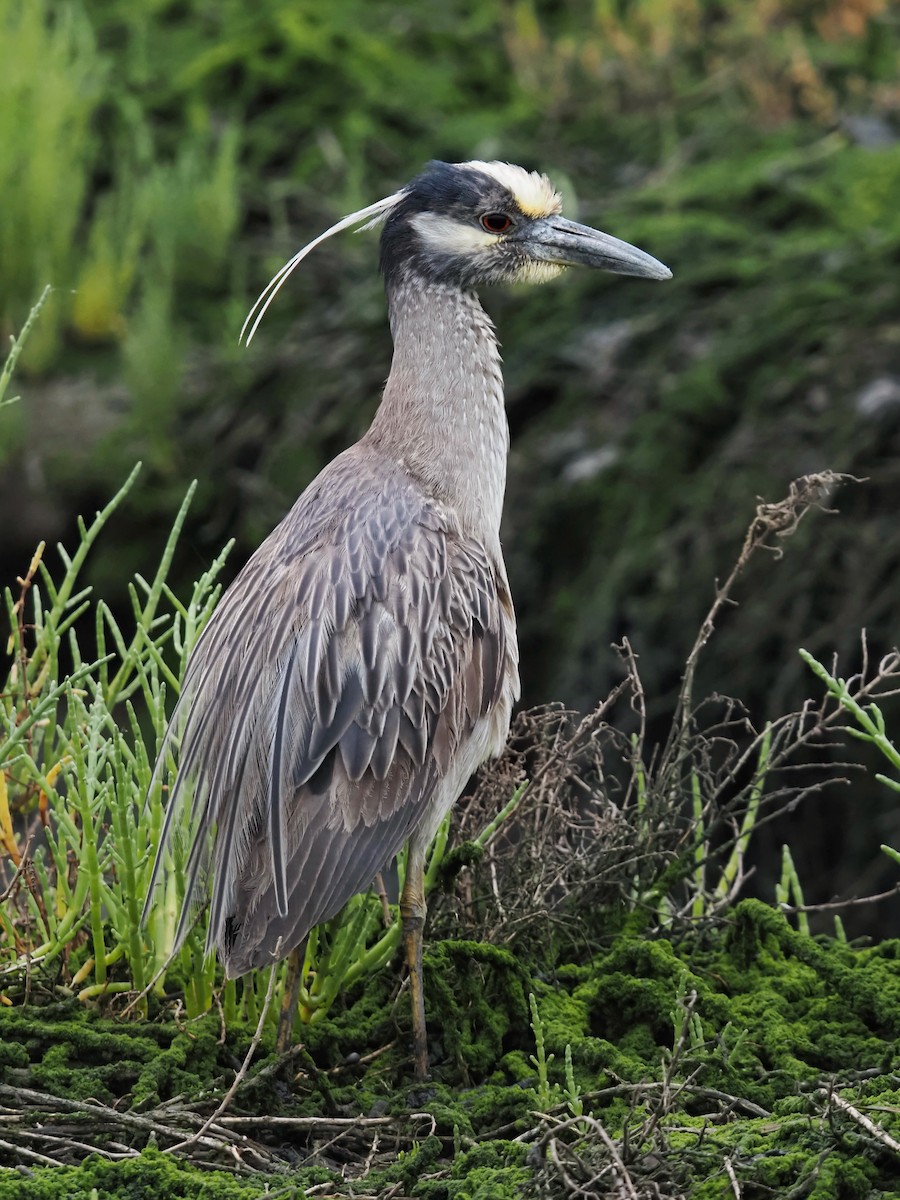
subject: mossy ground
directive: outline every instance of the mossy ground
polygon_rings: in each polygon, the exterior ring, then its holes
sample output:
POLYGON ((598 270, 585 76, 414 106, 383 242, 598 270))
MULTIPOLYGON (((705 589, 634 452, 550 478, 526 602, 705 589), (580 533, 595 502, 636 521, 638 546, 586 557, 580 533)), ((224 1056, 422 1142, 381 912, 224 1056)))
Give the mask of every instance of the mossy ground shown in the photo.
POLYGON ((900 1196, 900 1158, 891 1145, 900 1135, 900 940, 862 949, 799 934, 779 913, 756 901, 744 901, 717 932, 653 941, 625 933, 590 961, 537 971, 494 946, 444 941, 429 947, 426 963, 433 1078, 426 1087, 411 1083, 406 1001, 388 969, 320 1027, 307 1030, 306 1054, 278 1062, 269 1045, 228 1109, 232 1116, 383 1119, 382 1126, 304 1128, 272 1122, 247 1129, 259 1157, 237 1143, 235 1153, 192 1150, 190 1164, 163 1152, 175 1139, 127 1125, 103 1127, 111 1112, 151 1116, 163 1129, 185 1112, 211 1113, 250 1042, 251 1029, 234 1029, 222 1040, 216 1013, 185 1026, 164 1011, 142 1023, 105 1018, 72 1002, 5 1010, 0 1017, 4 1141, 47 1154, 51 1143, 19 1137, 23 1128, 38 1134, 37 1105, 22 1089, 75 1102, 99 1101, 107 1107, 44 1113, 43 1129, 119 1153, 141 1148, 141 1156, 110 1161, 72 1149, 73 1164, 44 1168, 4 1147, 0 1200, 73 1200, 154 1196, 183 1198, 328 1195, 454 1200, 573 1195, 558 1166, 570 1154, 569 1177, 602 1172, 606 1150, 599 1126, 618 1148, 640 1194, 708 1198, 733 1195, 729 1169, 746 1197, 801 1196, 832 1200, 900 1196), (549 1066, 542 1115, 527 992, 536 994, 549 1066), (567 1045, 581 1110, 564 1080, 567 1045))

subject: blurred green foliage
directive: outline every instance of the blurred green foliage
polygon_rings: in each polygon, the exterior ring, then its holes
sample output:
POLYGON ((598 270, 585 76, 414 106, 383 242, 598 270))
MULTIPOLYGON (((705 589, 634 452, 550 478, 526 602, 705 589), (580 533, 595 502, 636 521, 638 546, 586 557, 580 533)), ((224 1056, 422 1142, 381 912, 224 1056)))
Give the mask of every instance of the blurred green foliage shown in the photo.
POLYGON ((149 466, 138 515, 120 546, 93 561, 94 578, 108 596, 157 557, 188 478, 199 477, 193 520, 172 580, 192 580, 233 535, 237 567, 326 460, 366 427, 387 370, 390 349, 370 235, 323 245, 278 300, 250 353, 235 342, 247 306, 281 261, 340 214, 396 189, 429 158, 503 157, 549 171, 565 190, 568 212, 641 244, 673 267, 676 279, 660 287, 584 274, 543 289, 487 296, 505 346, 513 450, 505 537, 521 626, 526 700, 560 697, 583 707, 605 692, 617 668, 607 646, 625 632, 636 642, 653 712, 664 709, 717 576, 730 565, 757 494, 779 498, 791 477, 827 466, 870 479, 838 499, 842 517, 801 530, 787 564, 753 568, 741 610, 728 616, 700 686, 736 693, 765 713, 786 711, 803 687, 795 646, 851 657, 862 624, 876 647, 896 640, 900 418, 900 19, 885 0, 429 0, 414 5, 382 0, 218 0, 71 0, 0 0, 5 65, 0 82, 0 334, 18 329, 45 282, 57 289, 19 370, 24 403, 0 411, 0 508, 0 562, 6 579, 23 570, 38 539, 71 534, 72 515, 104 500, 137 457, 149 466))
MULTIPOLYGON (((3 151, 0 155, 0 188, 4 197, 4 218, 0 227, 0 257, 4 266, 0 280, 0 311, 8 318, 29 294, 35 300, 46 282, 71 279, 79 254, 74 244, 88 196, 98 142, 91 126, 106 84, 106 68, 97 55, 93 32, 84 14, 75 7, 62 9, 52 23, 47 3, 21 4, 6 0, 0 6, 0 29, 5 49, 0 91, 3 151)), ((57 304, 54 320, 44 319, 28 350, 34 361, 47 364, 57 347, 64 316, 57 304)), ((18 313, 24 318, 30 304, 18 313)))

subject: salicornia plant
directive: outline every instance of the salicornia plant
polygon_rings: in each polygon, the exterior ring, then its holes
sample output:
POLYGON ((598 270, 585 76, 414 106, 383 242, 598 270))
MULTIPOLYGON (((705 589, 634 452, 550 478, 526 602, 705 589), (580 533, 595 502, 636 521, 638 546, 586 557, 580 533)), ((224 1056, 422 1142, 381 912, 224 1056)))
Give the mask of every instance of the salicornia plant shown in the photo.
MULTIPOLYGON (((140 915, 162 817, 163 796, 159 788, 148 794, 156 748, 165 725, 167 693, 175 691, 187 656, 218 596, 223 552, 196 584, 186 604, 176 598, 165 581, 194 487, 188 490, 152 579, 137 576, 131 587, 132 614, 126 625, 82 583, 81 574, 92 545, 134 485, 140 468, 135 468, 111 502, 89 522, 79 521, 79 542, 73 554, 58 546, 60 571, 48 567, 46 547, 41 543, 15 589, 6 588, 7 648, 13 660, 0 699, 0 827, 7 860, 0 920, 0 979, 11 988, 17 978, 55 979, 59 960, 66 962, 63 977, 83 998, 145 988, 165 961, 171 941, 167 909, 179 900, 171 895, 146 930, 140 927, 140 915)), ((210 973, 183 972, 189 984, 188 1008, 196 1010, 209 1004, 210 973)), ((190 938, 182 956, 191 956, 198 949, 190 938)))
MULTIPOLYGON (((167 858, 165 877, 145 927, 140 920, 161 832, 168 784, 153 776, 155 760, 189 655, 221 592, 219 577, 231 544, 213 561, 184 600, 166 582, 195 487, 189 487, 152 577, 136 576, 129 588, 131 612, 122 619, 82 581, 90 550, 132 492, 141 469, 138 464, 109 503, 89 521, 79 520, 75 551, 57 546, 58 566, 41 542, 15 587, 5 589, 6 647, 11 663, 0 693, 0 998, 14 1001, 60 985, 87 1002, 118 995, 143 1005, 147 992, 181 989, 189 1017, 209 1009, 218 978, 215 957, 206 953, 206 915, 202 911, 176 956, 172 954, 184 888, 183 848, 175 838, 167 858)), ((400 941, 396 907, 373 895, 360 895, 308 938, 299 984, 300 1020, 320 1021, 342 990, 388 963, 400 941)), ((273 969, 277 975, 271 1019, 275 1021, 290 980, 284 962, 222 987, 224 1017, 257 1019, 273 969)), ((447 846, 449 819, 434 840, 426 880, 426 895, 437 885, 447 846)), ((0 403, 25 337, 46 297, 45 293, 13 347, 0 379, 0 403)), ((520 790, 477 840, 483 842, 518 802, 520 790)), ((402 887, 405 859, 398 864, 402 887)))
MULTIPOLYGON (((855 721, 856 725, 845 726, 844 730, 850 737, 873 744, 897 773, 897 778, 877 772, 874 778, 896 792, 900 792, 900 749, 887 732, 885 720, 880 707, 873 700, 866 704, 861 703, 846 680, 830 673, 824 665, 805 649, 799 649, 803 660, 825 685, 828 692, 855 721)), ((900 850, 882 844, 881 849, 900 866, 900 850)), ((891 660, 895 666, 900 655, 895 649, 882 664, 882 670, 891 660)))

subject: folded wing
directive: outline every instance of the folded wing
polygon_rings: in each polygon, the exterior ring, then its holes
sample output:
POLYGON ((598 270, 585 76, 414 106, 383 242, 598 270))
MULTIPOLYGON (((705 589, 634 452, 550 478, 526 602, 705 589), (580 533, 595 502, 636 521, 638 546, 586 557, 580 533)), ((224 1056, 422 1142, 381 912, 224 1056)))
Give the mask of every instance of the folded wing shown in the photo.
POLYGON ((402 469, 358 445, 334 461, 301 497, 291 514, 254 555, 218 607, 193 653, 160 760, 177 747, 179 767, 162 840, 186 839, 186 896, 178 938, 211 888, 209 943, 218 945, 230 977, 271 961, 297 945, 313 925, 332 916, 394 857, 476 742, 484 743, 484 723, 495 710, 501 718, 489 749, 498 749, 518 686, 512 612, 502 570, 485 548, 457 533, 444 513, 402 469))

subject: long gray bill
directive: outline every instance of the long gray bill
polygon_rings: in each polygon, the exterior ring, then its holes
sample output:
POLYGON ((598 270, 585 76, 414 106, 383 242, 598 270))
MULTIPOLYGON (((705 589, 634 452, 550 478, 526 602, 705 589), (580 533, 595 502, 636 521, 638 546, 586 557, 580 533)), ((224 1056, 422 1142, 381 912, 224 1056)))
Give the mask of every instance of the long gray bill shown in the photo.
POLYGON ((530 255, 538 260, 565 265, 582 265, 618 274, 661 280, 673 278, 671 270, 655 258, 634 246, 610 235, 558 216, 539 219, 528 227, 525 240, 530 255))

